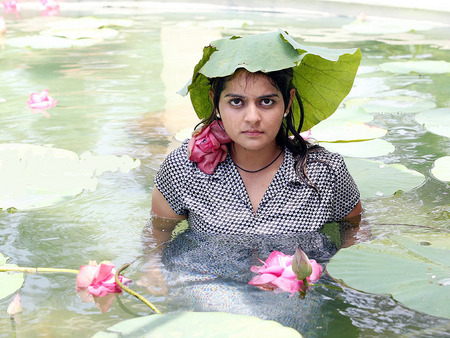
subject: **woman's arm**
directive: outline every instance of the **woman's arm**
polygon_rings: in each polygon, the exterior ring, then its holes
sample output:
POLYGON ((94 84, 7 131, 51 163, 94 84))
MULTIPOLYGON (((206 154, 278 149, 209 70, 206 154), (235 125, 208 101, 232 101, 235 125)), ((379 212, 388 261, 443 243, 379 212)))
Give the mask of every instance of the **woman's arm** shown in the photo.
POLYGON ((175 213, 166 200, 160 191, 154 186, 152 194, 152 208, 151 212, 152 216, 152 223, 153 235, 158 245, 167 241, 170 240, 172 232, 176 225, 182 220, 186 219, 186 215, 179 215, 175 213))
POLYGON ((343 220, 348 221, 352 223, 357 223, 358 225, 361 220, 361 214, 362 210, 361 201, 358 201, 358 202, 354 208, 343 220))
POLYGON ((162 271, 161 253, 166 243, 171 240, 172 232, 178 223, 186 218, 175 213, 159 190, 155 186, 152 193, 152 199, 151 222, 144 228, 143 235, 143 240, 144 246, 151 245, 152 249, 146 248, 143 250, 149 252, 146 259, 145 269, 142 276, 136 283, 140 286, 145 287, 149 293, 156 295, 166 295, 168 291, 166 283, 162 271))

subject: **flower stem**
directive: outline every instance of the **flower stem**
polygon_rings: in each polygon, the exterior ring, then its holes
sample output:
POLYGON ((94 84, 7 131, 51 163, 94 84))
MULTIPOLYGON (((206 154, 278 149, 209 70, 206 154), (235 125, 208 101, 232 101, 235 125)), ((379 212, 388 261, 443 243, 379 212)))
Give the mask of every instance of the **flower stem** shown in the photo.
POLYGON ((12 271, 17 272, 23 272, 36 274, 37 273, 67 273, 78 274, 79 270, 74 269, 54 268, 45 268, 17 267, 6 267, 2 266, 4 267, 0 267, 0 272, 12 271))
POLYGON ((116 271, 115 277, 115 281, 118 286, 123 290, 127 292, 140 300, 145 304, 151 308, 154 312, 158 314, 162 314, 154 305, 145 298, 136 292, 130 289, 120 282, 119 278, 118 278, 120 273, 129 266, 132 264, 130 263, 125 263, 127 264, 122 265, 122 267, 116 271))

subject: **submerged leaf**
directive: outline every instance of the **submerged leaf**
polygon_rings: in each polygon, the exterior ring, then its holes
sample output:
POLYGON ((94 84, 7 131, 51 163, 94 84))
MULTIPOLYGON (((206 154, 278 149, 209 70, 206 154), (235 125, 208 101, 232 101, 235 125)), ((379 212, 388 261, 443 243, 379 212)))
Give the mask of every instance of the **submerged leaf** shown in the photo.
POLYGON ((430 233, 424 234, 396 236, 355 245, 345 249, 341 249, 331 260, 327 266, 328 273, 334 278, 353 288, 366 292, 381 294, 389 294, 406 306, 416 310, 440 317, 450 318, 450 267, 448 257, 450 250, 450 235, 446 233, 430 233))

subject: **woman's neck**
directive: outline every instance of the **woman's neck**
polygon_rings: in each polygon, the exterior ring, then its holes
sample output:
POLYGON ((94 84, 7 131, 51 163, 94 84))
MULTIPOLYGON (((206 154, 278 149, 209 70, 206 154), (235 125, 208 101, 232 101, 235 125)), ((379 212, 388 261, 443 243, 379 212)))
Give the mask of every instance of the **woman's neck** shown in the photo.
POLYGON ((250 150, 242 147, 233 143, 230 150, 230 154, 234 162, 238 168, 244 171, 249 172, 258 172, 265 169, 270 166, 274 166, 274 164, 280 160, 283 149, 275 144, 269 146, 263 149, 259 150, 250 150))

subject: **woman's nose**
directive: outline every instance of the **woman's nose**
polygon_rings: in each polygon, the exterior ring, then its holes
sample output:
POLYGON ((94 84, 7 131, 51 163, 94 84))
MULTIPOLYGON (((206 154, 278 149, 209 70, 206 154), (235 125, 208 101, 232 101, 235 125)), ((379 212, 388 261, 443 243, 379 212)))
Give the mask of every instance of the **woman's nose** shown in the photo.
POLYGON ((260 113, 258 107, 254 104, 249 104, 247 107, 245 115, 245 120, 250 123, 256 123, 260 121, 261 119, 260 113))

